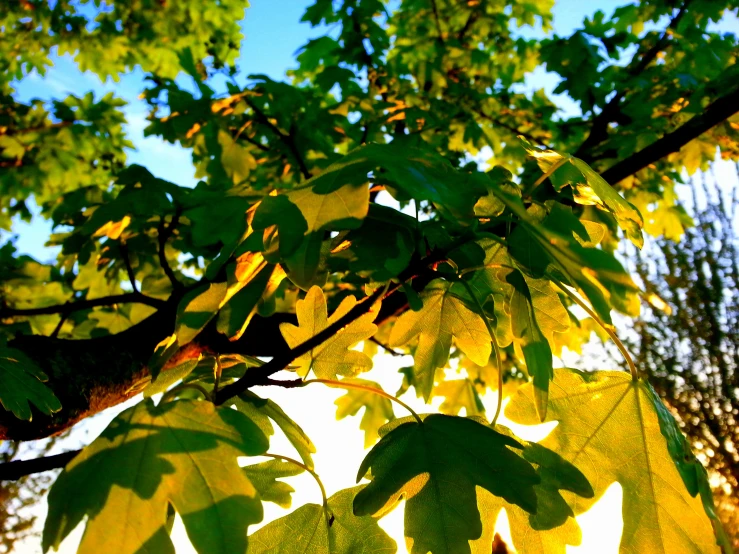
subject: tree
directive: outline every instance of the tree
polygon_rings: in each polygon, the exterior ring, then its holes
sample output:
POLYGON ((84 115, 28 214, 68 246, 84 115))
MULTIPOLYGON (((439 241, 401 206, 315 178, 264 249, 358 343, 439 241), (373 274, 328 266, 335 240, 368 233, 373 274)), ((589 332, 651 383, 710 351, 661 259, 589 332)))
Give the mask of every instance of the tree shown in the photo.
MULTIPOLYGON (((716 515, 707 476, 672 414, 646 379, 651 353, 634 362, 613 327, 612 310, 633 318, 655 290, 637 286, 614 252, 625 239, 641 248, 643 231, 678 238, 690 220, 675 201, 675 184, 721 157, 739 158, 737 36, 712 30, 732 2, 644 2, 596 14, 571 36, 539 40, 522 38, 518 26, 551 23, 551 1, 406 0, 390 6, 379 0, 315 0, 303 20, 332 30, 304 46, 287 83, 257 75, 242 79, 235 66, 244 2, 111 2, 106 9, 30 0, 0 7, 4 32, 0 179, 2 224, 10 229, 12 215, 27 217, 30 197, 60 231, 49 240, 62 248, 56 263, 44 265, 3 245, 0 369, 0 438, 19 442, 48 437, 143 392, 144 400, 123 412, 83 451, 0 465, 2 480, 65 466, 50 491, 43 548, 55 547, 87 515, 80 551, 171 552, 169 532, 176 511, 199 552, 370 552, 395 549, 375 520, 405 497, 405 532, 414 553, 491 552, 495 517, 506 507, 519 552, 562 552, 580 539, 575 515, 588 509, 615 480, 624 488, 622 552, 711 552, 731 549, 716 515), (262 519, 262 501, 287 502, 290 492, 278 478, 313 469, 311 440, 269 397, 270 387, 295 388, 298 395, 325 385, 346 388, 338 416, 363 410, 362 427, 372 448, 357 473, 371 481, 300 508, 247 537, 248 527, 262 519), (126 164, 122 103, 113 96, 24 104, 13 99, 13 81, 43 69, 54 46, 103 78, 141 67, 151 83, 142 93, 151 107, 147 132, 190 149, 200 183, 191 189, 155 177, 144 167, 126 164), (552 354, 586 345, 596 327, 615 342, 629 372, 553 369, 552 354), (519 422, 559 421, 556 430, 540 444, 523 441, 497 422, 499 413, 483 414, 478 395, 521 379, 506 414, 519 422), (396 397, 362 378, 377 347, 414 356, 396 397), (567 93, 582 113, 564 118, 546 91, 521 92, 525 74, 542 65, 562 78, 554 93, 567 93), (443 414, 393 415, 409 388, 425 400, 444 395, 443 414), (302 460, 267 451, 274 423, 286 433, 302 460), (235 458, 260 454, 274 459, 240 469, 235 458), (461 378, 444 380, 449 358, 457 359, 461 378), (188 74, 192 88, 173 79, 188 74)), ((720 392, 737 399, 736 376, 720 392)))

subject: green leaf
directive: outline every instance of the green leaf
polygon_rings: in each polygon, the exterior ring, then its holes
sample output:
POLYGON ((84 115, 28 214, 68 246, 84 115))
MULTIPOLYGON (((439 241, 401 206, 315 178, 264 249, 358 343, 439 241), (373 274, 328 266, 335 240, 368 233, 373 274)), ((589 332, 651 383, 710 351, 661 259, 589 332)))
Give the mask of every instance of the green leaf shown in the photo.
POLYGON ((31 404, 47 416, 62 409, 61 403, 51 390, 42 383, 49 379, 44 372, 29 358, 22 352, 16 349, 5 347, 0 347, 0 402, 5 410, 12 412, 17 418, 28 421, 32 420, 31 404))
POLYGON ((188 376, 197 366, 201 358, 199 357, 187 360, 171 368, 164 372, 160 372, 154 380, 144 389, 143 394, 146 399, 156 394, 165 392, 171 385, 188 376))
POLYGON ((237 463, 237 457, 257 455, 266 451, 268 444, 266 437, 247 417, 229 408, 217 408, 208 402, 181 400, 156 407, 151 400, 146 400, 118 415, 100 436, 69 464, 52 487, 49 494, 49 510, 43 534, 43 549, 57 548, 62 540, 87 516, 87 526, 78 550, 80 554, 106 552, 134 553, 141 552, 175 552, 165 528, 169 503, 179 512, 194 548, 202 554, 245 552, 247 526, 262 519, 262 508, 255 489, 237 463))
POLYGON ((249 554, 355 554, 390 553, 396 552, 396 544, 379 526, 373 517, 358 517, 353 514, 352 504, 356 494, 364 488, 359 486, 337 492, 328 499, 328 517, 325 509, 317 504, 306 504, 284 517, 276 520, 255 532, 250 538, 249 554))
POLYGON ((507 277, 509 283, 515 288, 511 301, 512 327, 515 342, 521 348, 525 361, 527 370, 534 383, 537 412, 542 422, 546 416, 549 382, 553 377, 553 369, 552 352, 549 343, 539 327, 528 286, 522 274, 518 271, 510 273, 507 277))
MULTIPOLYGON (((372 368, 372 360, 366 354, 349 349, 375 334, 377 327, 372 322, 376 316, 380 305, 376 305, 368 312, 347 325, 333 336, 294 361, 298 375, 305 377, 311 369, 318 378, 335 379, 339 375, 351 377, 372 368)), ((293 348, 310 339, 348 313, 357 303, 356 297, 346 296, 329 318, 324 292, 316 285, 309 290, 304 299, 297 302, 296 307, 298 326, 288 323, 280 323, 280 330, 289 346, 293 348)))
POLYGON ((546 173, 556 165, 558 166, 550 178, 556 189, 561 190, 564 186, 569 185, 573 188, 576 202, 585 205, 594 205, 613 214, 628 238, 640 248, 644 245, 642 233, 643 219, 637 208, 619 195, 614 188, 610 185, 584 161, 569 155, 562 155, 552 150, 541 150, 522 140, 528 154, 536 160, 541 170, 546 173))
POLYGON ((421 295, 423 307, 419 312, 408 311, 399 317, 392 329, 389 341, 390 346, 403 346, 418 336, 418 343, 415 351, 414 360, 415 381, 417 393, 428 400, 432 392, 436 370, 446 365, 453 339, 457 347, 474 362, 481 366, 487 363, 492 350, 491 339, 481 316, 469 309, 465 303, 451 291, 451 283, 436 278, 427 286, 421 295))
POLYGON ((405 497, 405 533, 411 554, 454 554, 471 552, 468 541, 481 538, 482 524, 476 498, 476 487, 481 487, 530 512, 536 512, 537 504, 534 487, 540 480, 530 464, 507 447, 522 448, 518 442, 470 419, 434 414, 426 417, 422 423, 412 422, 402 424, 388 432, 365 458, 358 472, 358 480, 371 469, 373 479, 357 496, 354 502, 354 513, 358 515, 385 513, 405 497))
POLYGON ((284 259, 284 265, 288 278, 299 288, 306 291, 315 286, 321 287, 326 283, 328 272, 325 266, 325 260, 328 254, 328 248, 329 242, 323 240, 323 233, 311 233, 304 237, 297 249, 284 259))
POLYGON ((262 231, 274 225, 278 228, 279 252, 282 257, 286 257, 293 253, 301 243, 307 231, 307 224, 298 207, 289 200, 285 194, 274 196, 267 196, 262 199, 255 212, 252 221, 252 228, 256 231, 262 231))
MULTIPOLYGON (((601 371, 588 374, 569 369, 557 369, 550 397, 547 421, 557 421, 558 425, 541 443, 578 467, 593 486, 595 496, 590 502, 579 501, 574 507, 576 514, 586 511, 612 483, 619 482, 623 490, 623 512, 624 527, 620 547, 621 553, 662 552, 718 552, 711 522, 695 489, 691 492, 686 486, 672 458, 660 428, 659 408, 648 384, 642 381, 633 381, 627 372, 601 371)), ((532 386, 528 384, 521 388, 507 408, 506 415, 515 422, 533 425, 539 421, 532 399, 532 386)))
POLYGON ((242 467, 244 472, 259 494, 260 499, 264 502, 272 502, 283 508, 289 508, 292 500, 291 495, 294 491, 293 487, 277 479, 298 475, 304 471, 302 468, 292 463, 276 459, 257 464, 242 467))
POLYGON ((580 288, 588 299, 599 316, 608 324, 612 323, 610 311, 614 308, 628 315, 637 316, 640 310, 639 290, 623 267, 613 255, 600 249, 583 247, 573 236, 573 226, 578 224, 584 237, 588 239, 587 230, 563 207, 555 203, 550 213, 542 223, 535 223, 523 212, 523 225, 514 230, 508 240, 511 254, 522 269, 536 277, 546 275, 580 288))
POLYGON ((483 517, 483 533, 481 538, 473 543, 471 551, 475 554, 489 554, 494 536, 494 527, 501 508, 505 509, 508 516, 513 544, 518 551, 530 554, 565 554, 567 545, 578 545, 581 539, 580 529, 574 518, 574 513, 560 491, 568 491, 584 498, 593 498, 594 492, 586 478, 576 467, 562 458, 556 453, 536 443, 525 443, 522 457, 534 465, 541 481, 534 487, 537 498, 537 514, 529 514, 522 509, 484 491, 480 491, 478 498, 478 505, 483 517))
POLYGON ((231 297, 219 311, 216 329, 233 341, 238 340, 243 334, 257 310, 257 305, 267 291, 276 289, 286 274, 281 268, 273 264, 268 264, 260 270, 237 292, 231 297))
POLYGON ((326 230, 358 228, 367 213, 369 205, 369 186, 341 186, 334 188, 336 184, 333 180, 340 176, 330 172, 305 183, 313 186, 291 191, 286 195, 290 201, 299 208, 307 224, 306 234, 326 230))
POLYGON ((192 341, 216 314, 226 300, 229 285, 225 282, 218 283, 207 283, 185 294, 178 307, 175 330, 178 345, 182 346, 192 341))
MULTIPOLYGON (((475 242, 485 251, 485 256, 480 268, 465 277, 467 283, 471 288, 479 301, 485 306, 488 300, 493 300, 493 315, 490 319, 495 331, 496 340, 501 347, 506 347, 513 341, 511 301, 514 290, 512 285, 508 282, 507 277, 516 268, 505 246, 491 238, 485 237, 475 242)), ((454 293, 466 300, 469 305, 474 305, 474 300, 468 297, 466 287, 456 283, 453 287, 454 293)))
MULTIPOLYGON (((342 419, 350 415, 355 416, 361 408, 365 408, 359 428, 364 431, 365 437, 364 446, 366 448, 374 444, 379 437, 378 430, 386 423, 395 418, 391 401, 387 398, 368 391, 355 389, 348 389, 345 394, 335 401, 337 408, 336 419, 342 419)), ((346 382, 359 384, 382 390, 381 386, 376 382, 360 379, 343 379, 342 382, 346 382)))
POLYGON ((294 447, 306 466, 313 469, 314 465, 311 454, 316 452, 315 446, 299 425, 294 421, 272 400, 262 398, 248 390, 234 400, 234 404, 238 410, 251 419, 262 431, 268 438, 275 432, 271 422, 273 422, 282 430, 288 440, 294 447))

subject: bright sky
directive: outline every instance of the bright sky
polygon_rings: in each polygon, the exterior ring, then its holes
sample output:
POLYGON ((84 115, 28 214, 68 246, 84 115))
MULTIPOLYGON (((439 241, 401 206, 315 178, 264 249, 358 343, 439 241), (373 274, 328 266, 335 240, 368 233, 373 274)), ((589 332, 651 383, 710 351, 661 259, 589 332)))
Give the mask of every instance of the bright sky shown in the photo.
MULTIPOLYGON (((143 138, 147 106, 137 98, 143 85, 140 71, 123 77, 119 83, 101 83, 97 77, 79 72, 69 58, 56 58, 45 79, 32 74, 17 87, 20 100, 62 98, 70 93, 82 94, 92 89, 97 94, 111 91, 130 102, 126 109, 129 135, 137 148, 130 153, 129 162, 143 164, 156 175, 181 185, 193 186, 195 182, 189 152, 155 138, 143 138)), ((329 494, 355 484, 356 471, 366 453, 363 447, 363 434, 359 430, 360 415, 336 422, 334 400, 344 392, 313 385, 309 389, 263 390, 302 426, 317 446, 316 470, 323 480, 329 494)), ((246 38, 243 44, 239 65, 242 75, 264 73, 276 79, 283 78, 287 69, 294 66, 295 53, 307 40, 324 32, 298 22, 309 0, 252 0, 243 27, 246 38)), ((583 530, 582 546, 568 548, 567 552, 574 554, 617 553, 622 524, 620 514, 621 492, 617 484, 587 513, 578 518, 583 530)), ((554 9, 554 28, 560 34, 568 34, 597 8, 608 12, 621 3, 610 0, 587 2, 580 0, 558 0, 554 9)), ((14 226, 18 249, 47 262, 55 254, 42 246, 51 231, 47 223, 36 221, 29 225, 18 221, 14 226)), ((375 361, 375 369, 365 376, 382 384, 385 390, 396 391, 401 379, 396 369, 410 363, 410 359, 399 359, 380 354, 375 361)), ((320 493, 312 478, 306 474, 286 480, 297 490, 293 497, 293 509, 307 502, 320 503, 320 493)), ((75 439, 87 444, 103 429, 118 410, 101 415, 75 434, 75 439)), ((381 520, 381 524, 398 542, 400 552, 406 552, 402 532, 402 509, 397 509, 381 520)), ((529 77, 527 88, 545 88, 551 91, 557 84, 556 78, 538 70, 529 77)), ((524 439, 539 440, 551 429, 524 428, 502 420, 524 439)), ((295 456, 294 450, 278 430, 270 448, 271 452, 295 456)), ((174 532, 178 554, 193 552, 179 521, 174 532)), ((61 552, 73 553, 83 530, 80 526, 62 546, 61 552)), ((272 504, 265 504, 265 523, 288 512, 272 504)), ((419 412, 428 412, 430 408, 408 394, 403 399, 419 412)), ((35 554, 40 551, 38 544, 25 543, 17 552, 35 554)), ((725 30, 739 30, 736 17, 732 16, 720 25, 725 30)), ((483 399, 490 413, 494 413, 495 397, 494 392, 483 399)), ((506 518, 499 518, 498 529, 505 539, 507 533, 506 518)), ((563 98, 562 107, 569 111, 577 108, 563 98)), ((396 416, 406 416, 395 406, 396 416)), ((538 29, 526 34, 542 35, 538 29)))

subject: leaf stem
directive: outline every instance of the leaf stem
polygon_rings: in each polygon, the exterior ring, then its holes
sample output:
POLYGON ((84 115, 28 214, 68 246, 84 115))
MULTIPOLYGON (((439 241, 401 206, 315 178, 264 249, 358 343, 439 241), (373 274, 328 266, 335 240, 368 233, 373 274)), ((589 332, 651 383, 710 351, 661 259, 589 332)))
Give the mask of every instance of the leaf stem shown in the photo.
POLYGON ((317 379, 310 379, 303 382, 306 385, 312 383, 322 383, 330 387, 337 388, 361 390, 373 393, 386 398, 397 403, 409 411, 419 424, 422 424, 423 422, 419 415, 405 403, 396 397, 378 388, 368 386, 359 384, 333 380, 315 378, 317 379))
POLYGON ((530 189, 527 193, 528 196, 531 196, 535 189, 548 178, 552 176, 556 170, 561 167, 571 159, 568 157, 562 157, 556 162, 534 182, 530 189))
POLYGON ((262 456, 280 460, 290 463, 299 467, 311 474, 317 483, 320 489, 322 497, 322 501, 324 509, 328 510, 328 504, 326 492, 323 484, 317 473, 312 469, 303 463, 297 460, 287 456, 269 453, 262 454, 262 456))
POLYGON ((578 305, 601 326, 613 341, 623 356, 629 368, 633 381, 637 381, 639 377, 637 368, 630 354, 623 343, 618 337, 613 329, 598 316, 591 307, 565 286, 557 281, 553 281, 564 293, 578 305))
POLYGON ((480 317, 482 318, 488 332, 496 357, 498 388, 498 392, 496 404, 496 410, 491 424, 494 428, 502 408, 503 392, 503 370, 499 347, 498 347, 494 332, 491 326, 488 318, 484 311, 482 304, 467 281, 460 279, 458 280, 464 287, 472 298, 478 308, 480 317))

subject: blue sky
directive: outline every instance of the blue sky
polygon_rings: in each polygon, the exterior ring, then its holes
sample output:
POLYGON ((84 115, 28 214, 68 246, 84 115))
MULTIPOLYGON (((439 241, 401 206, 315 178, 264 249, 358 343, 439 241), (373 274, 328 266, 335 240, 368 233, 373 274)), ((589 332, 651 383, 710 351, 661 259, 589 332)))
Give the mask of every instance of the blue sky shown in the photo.
MULTIPOLYGON (((129 162, 143 165, 158 176, 184 186, 195 185, 194 171, 188 151, 154 137, 144 138, 143 131, 146 126, 147 105, 137 98, 144 86, 144 74, 139 70, 123 76, 119 82, 101 82, 97 75, 79 72, 70 56, 53 57, 53 65, 44 77, 32 73, 17 85, 17 98, 23 102, 35 97, 47 100, 63 98, 69 94, 81 95, 91 90, 98 96, 111 91, 128 102, 126 109, 127 131, 136 148, 129 153, 129 162)), ((287 70, 295 66, 295 54, 308 40, 325 33, 327 29, 315 28, 299 21, 306 8, 313 0, 252 0, 242 25, 245 39, 242 43, 238 64, 241 75, 265 74, 275 79, 284 79, 287 70)), ((561 35, 569 34, 598 9, 609 14, 624 1, 606 0, 588 2, 581 0, 557 0, 553 10, 555 32, 561 35)), ((21 252, 30 254, 43 261, 48 261, 55 256, 55 251, 43 246, 51 231, 49 223, 35 217, 31 224, 19 221, 14 222, 13 234, 17 235, 16 245, 21 252)), ((530 90, 544 88, 551 92, 557 85, 557 77, 542 70, 537 70, 529 76, 526 88, 530 90)), ((720 25, 721 30, 739 32, 739 22, 735 15, 729 15, 720 25)), ((565 97, 559 97, 559 103, 566 112, 577 111, 577 106, 565 97)), ((545 36, 540 28, 522 30, 526 36, 545 36)), ((0 233, 0 237, 6 238, 8 233, 0 233)))

